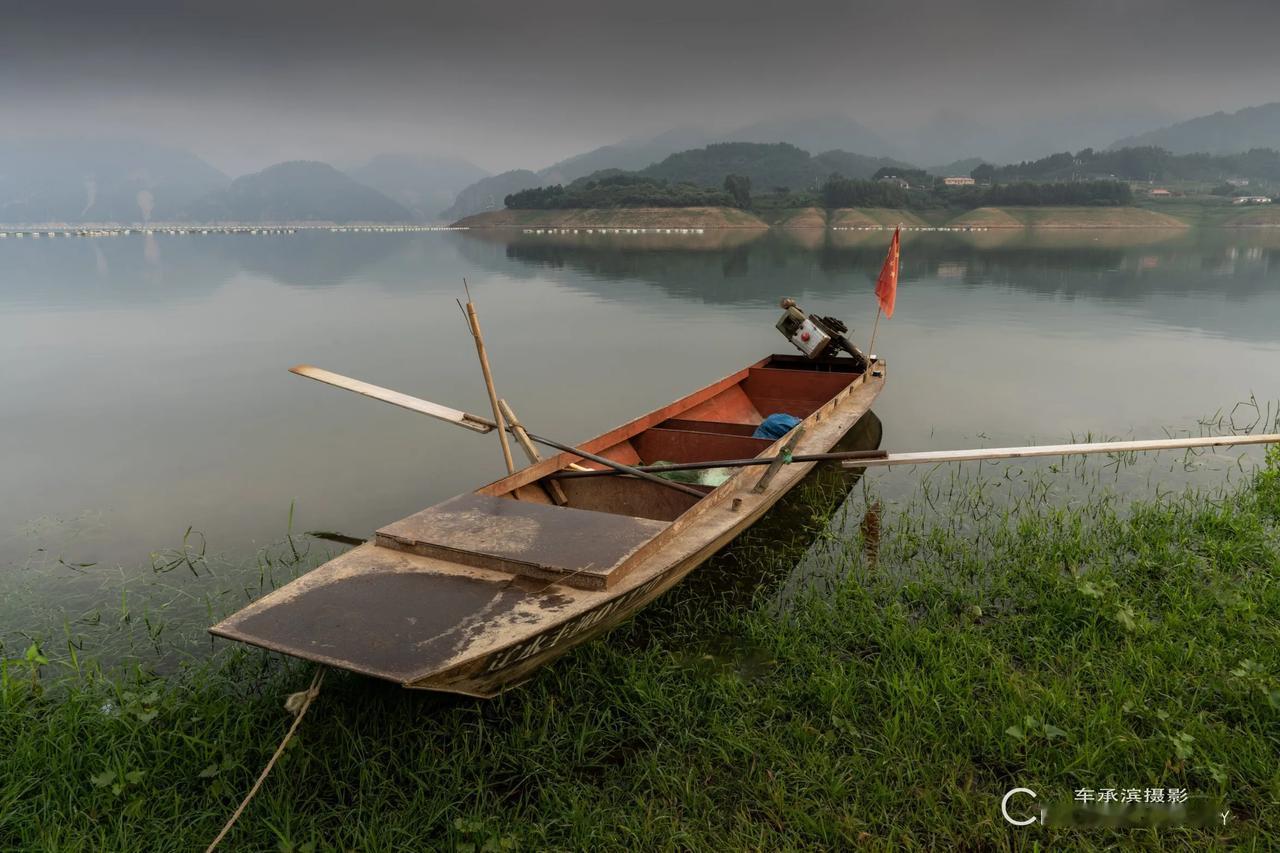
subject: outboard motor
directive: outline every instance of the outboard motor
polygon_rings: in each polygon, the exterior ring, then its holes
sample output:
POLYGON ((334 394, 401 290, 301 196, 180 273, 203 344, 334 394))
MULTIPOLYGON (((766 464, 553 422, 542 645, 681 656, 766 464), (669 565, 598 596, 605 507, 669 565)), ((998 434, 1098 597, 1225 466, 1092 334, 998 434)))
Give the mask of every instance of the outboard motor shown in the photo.
POLYGON ((807 314, 790 298, 783 298, 780 303, 785 312, 776 325, 779 331, 810 360, 817 360, 826 357, 837 357, 841 349, 854 359, 856 369, 863 373, 869 364, 868 359, 846 336, 849 330, 843 322, 833 316, 821 317, 815 314, 807 314))

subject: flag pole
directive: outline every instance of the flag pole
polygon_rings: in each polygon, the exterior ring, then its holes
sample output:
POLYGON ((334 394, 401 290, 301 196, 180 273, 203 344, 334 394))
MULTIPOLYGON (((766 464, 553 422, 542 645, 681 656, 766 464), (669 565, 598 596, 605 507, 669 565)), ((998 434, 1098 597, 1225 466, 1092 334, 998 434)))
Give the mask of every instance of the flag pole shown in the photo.
MULTIPOLYGON (((878 306, 867 354, 869 365, 871 359, 875 352, 874 344, 878 328, 878 324, 884 307, 884 303, 879 292, 880 281, 877 281, 877 302, 878 306)), ((896 290, 897 270, 896 266, 897 262, 894 251, 895 243, 901 228, 901 222, 894 230, 894 237, 891 241, 889 258, 886 258, 886 265, 880 274, 883 277, 890 261, 894 262, 893 273, 893 286, 896 290)))
POLYGON ((873 329, 867 355, 869 362, 874 354, 874 342, 876 337, 876 333, 878 329, 878 323, 883 310, 882 306, 878 306, 877 314, 873 325, 873 329))

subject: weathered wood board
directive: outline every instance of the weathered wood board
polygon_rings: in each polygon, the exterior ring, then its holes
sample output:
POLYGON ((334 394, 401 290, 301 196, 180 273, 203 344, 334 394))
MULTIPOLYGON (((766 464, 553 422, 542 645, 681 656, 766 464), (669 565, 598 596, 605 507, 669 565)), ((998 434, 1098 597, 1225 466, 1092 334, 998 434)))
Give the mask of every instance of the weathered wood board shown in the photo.
POLYGON ((645 543, 669 526, 667 522, 468 493, 448 500, 377 530, 376 541, 380 546, 478 567, 501 570, 585 589, 605 589, 615 582, 618 568, 645 543))

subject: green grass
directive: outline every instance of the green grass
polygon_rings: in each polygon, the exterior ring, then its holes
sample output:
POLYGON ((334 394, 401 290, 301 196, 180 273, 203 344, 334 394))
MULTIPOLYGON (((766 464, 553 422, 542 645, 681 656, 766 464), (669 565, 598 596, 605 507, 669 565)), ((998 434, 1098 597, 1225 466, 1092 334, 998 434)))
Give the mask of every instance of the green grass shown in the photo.
MULTIPOLYGON (((1102 495, 1067 502, 1049 499, 1042 482, 1029 482, 1014 501, 995 503, 983 481, 926 482, 916 503, 887 510, 877 564, 869 564, 862 541, 815 510, 803 588, 780 580, 796 565, 798 551, 750 537, 717 562, 720 581, 696 576, 622 628, 553 665, 528 685, 489 703, 416 694, 331 672, 298 737, 226 842, 233 850, 578 849, 1100 849, 1119 845, 1146 849, 1277 848, 1280 833, 1280 454, 1272 453, 1267 468, 1219 494, 1161 493, 1125 506, 1102 495), (999 816, 999 799, 1014 785, 1035 789, 1043 801, 1068 804, 1075 788, 1178 787, 1235 815, 1228 825, 1200 828, 1010 827, 999 816)), ((248 650, 229 649, 162 679, 139 669, 107 678, 85 664, 62 678, 37 660, 10 663, 0 697, 0 849, 200 850, 216 833, 289 726, 283 696, 306 685, 311 668, 248 650)))

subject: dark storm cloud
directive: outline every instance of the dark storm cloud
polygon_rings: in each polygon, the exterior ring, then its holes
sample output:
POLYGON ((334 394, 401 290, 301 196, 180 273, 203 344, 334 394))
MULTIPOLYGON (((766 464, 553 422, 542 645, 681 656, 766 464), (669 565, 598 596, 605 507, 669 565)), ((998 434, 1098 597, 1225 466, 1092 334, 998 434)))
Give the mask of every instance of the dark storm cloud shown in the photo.
POLYGON ((845 113, 878 130, 920 127, 941 113, 977 123, 1022 123, 1086 113, 1176 118, 1276 99, 1280 77, 1274 42, 1280 27, 1280 4, 1266 1, 993 2, 789 3, 704 2, 372 3, 257 2, 26 3, 8 11, 0 37, 0 108, 4 135, 59 133, 142 135, 191 147, 233 172, 287 157, 356 158, 382 150, 458 152, 491 169, 539 165, 619 138, 691 124, 721 131, 766 118, 809 112, 845 113))

